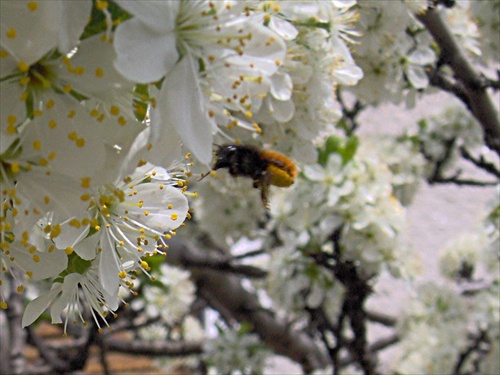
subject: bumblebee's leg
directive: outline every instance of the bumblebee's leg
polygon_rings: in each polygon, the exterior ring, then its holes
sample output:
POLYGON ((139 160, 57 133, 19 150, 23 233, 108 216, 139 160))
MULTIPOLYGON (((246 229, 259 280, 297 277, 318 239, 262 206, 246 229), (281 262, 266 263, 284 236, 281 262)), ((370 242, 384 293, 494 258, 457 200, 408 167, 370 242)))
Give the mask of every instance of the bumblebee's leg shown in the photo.
POLYGON ((209 175, 211 171, 204 173, 201 174, 198 180, 199 181, 203 180, 205 177, 209 175))
POLYGON ((261 195, 261 199, 263 204, 265 208, 269 210, 270 208, 268 196, 269 190, 269 184, 265 183, 261 183, 260 185, 261 195))
POLYGON ((269 194, 270 181, 270 177, 268 174, 264 174, 263 179, 254 181, 254 187, 259 187, 261 191, 261 199, 263 204, 265 208, 269 210, 270 208, 268 196, 269 194))

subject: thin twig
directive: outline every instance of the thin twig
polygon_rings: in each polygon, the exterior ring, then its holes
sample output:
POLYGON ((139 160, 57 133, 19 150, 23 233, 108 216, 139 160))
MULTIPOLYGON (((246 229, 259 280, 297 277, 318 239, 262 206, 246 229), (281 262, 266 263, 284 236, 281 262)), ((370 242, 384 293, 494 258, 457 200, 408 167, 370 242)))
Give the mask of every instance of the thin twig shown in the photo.
POLYGON ((459 375, 462 368, 468 358, 475 352, 480 351, 480 345, 488 340, 486 331, 481 330, 471 343, 465 350, 461 352, 458 359, 453 371, 453 375, 459 375))
POLYGON ((496 166, 494 163, 489 163, 491 162, 486 161, 482 155, 478 159, 473 156, 464 146, 461 146, 460 149, 461 156, 466 160, 470 162, 476 166, 477 167, 493 175, 498 178, 500 178, 500 171, 496 166))

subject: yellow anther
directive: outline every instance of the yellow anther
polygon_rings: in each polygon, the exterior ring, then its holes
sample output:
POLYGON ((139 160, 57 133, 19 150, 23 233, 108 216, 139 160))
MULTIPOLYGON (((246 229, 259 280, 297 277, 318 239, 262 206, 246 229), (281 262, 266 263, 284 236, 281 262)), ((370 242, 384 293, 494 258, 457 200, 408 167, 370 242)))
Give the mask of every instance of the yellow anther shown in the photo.
POLYGON ((77 139, 75 143, 77 147, 81 148, 85 146, 85 140, 84 138, 81 138, 77 139))
POLYGON ((19 71, 23 72, 23 73, 28 71, 29 70, 29 66, 26 62, 22 61, 19 61, 17 65, 19 71))
POLYGON ((41 149, 42 144, 40 140, 37 140, 33 141, 33 149, 37 151, 40 151, 41 149))
POLYGON ((35 11, 38 9, 38 3, 35 1, 31 1, 27 3, 27 7, 29 10, 34 12, 35 11))
POLYGON ((14 173, 19 173, 20 171, 20 166, 18 162, 12 162, 10 168, 13 174, 14 173))
POLYGON ((110 108, 110 112, 113 116, 117 116, 120 112, 120 110, 118 106, 112 105, 110 108))
POLYGON ((12 28, 10 28, 6 33, 7 38, 12 39, 16 38, 17 37, 17 33, 16 29, 12 28))
POLYGON ((82 177, 81 180, 81 187, 84 188, 90 188, 91 177, 90 179, 90 177, 82 177))
POLYGON ((91 195, 89 194, 82 194, 80 197, 81 200, 83 201, 87 201, 91 199, 91 195))

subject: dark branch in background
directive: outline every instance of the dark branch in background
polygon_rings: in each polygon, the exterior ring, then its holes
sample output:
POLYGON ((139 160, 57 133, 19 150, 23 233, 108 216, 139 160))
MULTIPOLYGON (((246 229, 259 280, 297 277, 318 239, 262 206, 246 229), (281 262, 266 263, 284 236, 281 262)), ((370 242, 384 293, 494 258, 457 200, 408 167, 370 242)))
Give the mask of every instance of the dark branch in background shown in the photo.
POLYGON ((485 160, 483 156, 480 156, 479 159, 475 158, 463 145, 460 149, 461 156, 466 160, 470 162, 476 166, 477 167, 493 175, 498 178, 500 178, 500 170, 496 168, 494 164, 489 162, 485 160))
POLYGON ((121 338, 107 337, 105 340, 108 352, 114 351, 134 355, 163 356, 181 356, 198 354, 202 354, 202 342, 198 341, 159 342, 145 341, 135 339, 127 340, 121 338))
POLYGON ((29 342, 33 343, 39 352, 41 356, 51 368, 52 373, 62 374, 70 372, 82 370, 84 367, 90 355, 90 347, 95 341, 98 334, 97 329, 93 323, 89 322, 81 331, 82 335, 68 343, 51 344, 37 334, 33 326, 27 327, 29 338, 29 342))
POLYGON ((343 97, 340 87, 337 87, 336 92, 336 97, 341 106, 342 110, 343 118, 345 120, 347 127, 343 130, 345 130, 347 136, 353 135, 355 131, 359 128, 359 124, 356 119, 365 107, 360 100, 357 100, 351 108, 349 108, 343 97))
MULTIPOLYGON (((483 348, 481 348, 482 344, 489 343, 487 332, 482 329, 472 340, 469 346, 463 351, 460 354, 452 374, 455 375, 460 375, 462 368, 468 359, 475 353, 479 355, 478 361, 481 356, 487 354, 483 348)), ((479 373, 478 363, 475 363, 474 373, 479 373)))
MULTIPOLYGON (((486 90, 488 84, 465 57, 446 24, 442 19, 437 9, 430 8, 424 13, 417 15, 418 19, 420 20, 431 34, 438 45, 441 53, 440 60, 449 66, 453 71, 456 84, 461 86, 464 94, 458 97, 464 102, 481 125, 483 130, 485 144, 500 156, 500 126, 497 113, 491 99, 486 90)), ((431 82, 433 82, 432 78, 433 74, 431 72, 431 82)))
MULTIPOLYGON (((14 278, 9 273, 10 295, 6 315, 8 324, 9 344, 8 349, 10 352, 10 372, 17 374, 25 373, 26 361, 24 354, 25 346, 25 334, 21 323, 24 310, 24 293, 17 293, 17 283, 14 278)), ((16 272, 16 279, 18 280, 22 279, 21 273, 15 270, 11 272, 16 272)))
POLYGON ((336 277, 346 288, 346 292, 343 306, 343 310, 349 318, 354 335, 353 345, 351 353, 355 356, 366 373, 369 374, 374 372, 374 363, 367 357, 366 344, 367 346, 366 331, 366 314, 364 304, 372 289, 368 284, 367 279, 362 278, 359 274, 354 262, 343 260, 340 249, 340 236, 342 228, 339 229, 332 238, 334 242, 334 258, 336 261, 334 272, 336 277))
MULTIPOLYGON (((420 145, 420 152, 425 159, 433 165, 433 171, 427 179, 428 184, 453 184, 461 186, 475 186, 479 187, 494 186, 499 182, 495 181, 481 181, 473 179, 468 179, 460 178, 462 171, 459 169, 454 172, 452 176, 444 176, 444 170, 446 166, 451 160, 456 144, 456 138, 445 140, 441 140, 443 146, 445 150, 444 154, 439 159, 435 159, 427 153, 423 144, 420 145)), ((499 178, 500 173, 493 164, 486 161, 482 156, 478 159, 476 159, 462 146, 460 148, 460 152, 463 158, 477 166, 479 168, 499 178)))
POLYGON ((197 284, 200 295, 204 297, 210 305, 225 312, 225 319, 231 319, 242 322, 250 322, 253 326, 253 331, 259 335, 265 344, 272 348, 276 353, 286 356, 302 365, 303 369, 307 371, 326 367, 329 363, 328 358, 317 346, 311 337, 304 332, 294 330, 284 321, 277 318, 274 313, 263 308, 260 304, 256 295, 243 288, 241 284, 241 279, 233 274, 217 272, 213 270, 190 266, 190 259, 200 259, 207 256, 207 252, 198 249, 177 237, 173 237, 168 243, 169 247, 169 254, 166 261, 177 266, 186 265, 192 275, 193 281, 197 284))
MULTIPOLYGON (((370 350, 367 343, 367 321, 368 317, 364 305, 372 290, 368 282, 370 278, 365 278, 361 276, 354 262, 343 259, 341 252, 340 245, 341 235, 343 228, 341 225, 330 237, 334 249, 333 254, 312 255, 317 263, 333 271, 335 278, 342 283, 346 290, 344 296, 341 312, 339 316, 335 327, 329 328, 334 334, 337 342, 335 347, 329 351, 332 358, 335 373, 343 366, 343 361, 338 357, 341 349, 347 347, 350 353, 353 363, 359 364, 365 375, 376 374, 376 358, 370 350), (343 325, 348 320, 354 337, 351 340, 343 336, 343 325)), ((386 323, 393 323, 387 319, 386 323)))
POLYGON ((397 319, 394 317, 383 313, 370 311, 366 311, 366 315, 369 321, 375 322, 387 327, 393 327, 397 324, 397 319))
MULTIPOLYGON (((400 337, 396 334, 393 334, 385 338, 380 339, 376 341, 367 348, 368 353, 375 353, 396 344, 400 341, 400 337)), ((339 362, 339 367, 343 367, 347 366, 356 362, 356 359, 351 355, 346 356, 348 357, 342 358, 339 362)))
POLYGON ((236 264, 232 262, 248 257, 261 254, 263 251, 254 251, 238 256, 225 255, 226 253, 215 245, 208 236, 203 236, 198 240, 207 245, 207 248, 215 249, 218 251, 204 252, 195 252, 186 254, 182 259, 182 266, 186 268, 208 268, 216 271, 225 272, 252 278, 263 278, 267 276, 267 272, 257 267, 248 265, 236 264))

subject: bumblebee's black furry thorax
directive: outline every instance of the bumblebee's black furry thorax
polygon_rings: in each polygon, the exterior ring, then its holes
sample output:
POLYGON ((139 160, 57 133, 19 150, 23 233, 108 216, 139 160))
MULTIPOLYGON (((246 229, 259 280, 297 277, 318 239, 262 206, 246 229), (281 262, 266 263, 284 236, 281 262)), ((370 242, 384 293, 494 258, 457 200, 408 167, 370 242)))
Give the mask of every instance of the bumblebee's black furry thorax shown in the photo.
POLYGON ((216 153, 216 160, 213 169, 228 168, 231 175, 234 176, 245 176, 250 177, 254 180, 261 180, 265 174, 268 166, 268 161, 261 158, 259 150, 250 146, 232 145, 220 146, 216 153))

